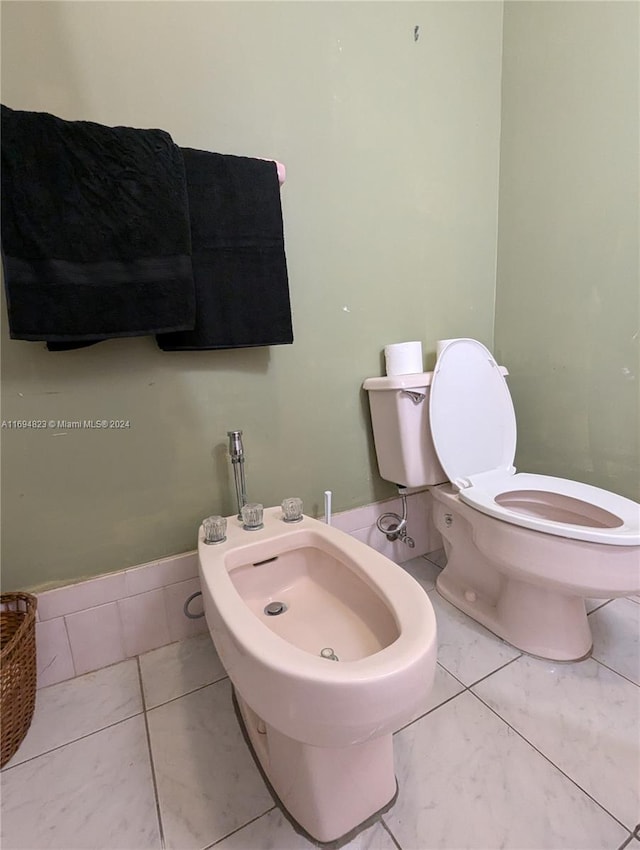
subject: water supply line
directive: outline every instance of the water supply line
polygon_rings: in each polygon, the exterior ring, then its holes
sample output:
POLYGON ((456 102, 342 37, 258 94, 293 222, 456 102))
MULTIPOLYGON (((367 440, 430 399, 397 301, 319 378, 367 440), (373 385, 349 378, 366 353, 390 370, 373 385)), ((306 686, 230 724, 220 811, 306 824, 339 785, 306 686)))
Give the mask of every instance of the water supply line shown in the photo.
POLYGON ((415 541, 407 533, 407 496, 405 488, 398 487, 398 491, 402 501, 402 517, 393 512, 388 512, 380 516, 376 522, 377 529, 385 535, 390 542, 398 540, 404 543, 410 548, 415 548, 415 541))
POLYGON ((183 608, 183 612, 185 616, 189 619, 198 619, 205 616, 205 612, 203 610, 200 614, 195 614, 190 611, 190 603, 196 598, 203 595, 201 591, 197 591, 189 595, 184 604, 183 608))
POLYGON ((234 476, 237 504, 237 518, 242 520, 242 507, 247 504, 248 500, 246 492, 246 484, 244 468, 244 464, 245 460, 242 439, 242 430, 235 430, 226 432, 229 439, 229 454, 231 459, 234 476))

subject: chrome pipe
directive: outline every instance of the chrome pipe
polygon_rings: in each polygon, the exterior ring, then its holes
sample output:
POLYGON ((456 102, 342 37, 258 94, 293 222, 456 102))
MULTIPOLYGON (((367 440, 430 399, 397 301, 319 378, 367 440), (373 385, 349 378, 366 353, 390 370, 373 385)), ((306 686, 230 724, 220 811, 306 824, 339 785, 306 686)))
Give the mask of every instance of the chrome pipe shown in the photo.
POLYGON ((242 430, 236 430, 227 432, 229 439, 229 454, 231 459, 234 476, 234 480, 237 504, 237 518, 242 520, 242 507, 247 504, 248 500, 246 490, 246 483, 244 467, 245 458, 242 437, 242 430))
POLYGON ((390 542, 398 540, 404 543, 410 548, 415 548, 415 541, 407 534, 407 498, 405 488, 398 487, 398 491, 401 498, 402 508, 402 517, 393 512, 388 512, 380 516, 376 523, 378 530, 385 535, 390 542))

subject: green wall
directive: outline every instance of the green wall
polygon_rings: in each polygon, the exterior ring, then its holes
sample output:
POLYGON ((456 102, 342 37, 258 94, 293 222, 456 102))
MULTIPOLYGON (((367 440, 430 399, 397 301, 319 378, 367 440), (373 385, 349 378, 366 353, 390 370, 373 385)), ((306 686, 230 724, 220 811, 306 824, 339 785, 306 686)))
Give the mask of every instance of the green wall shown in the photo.
POLYGON ((496 356, 509 366, 511 387, 519 423, 517 466, 529 471, 576 478, 640 500, 640 269, 639 6, 637 2, 506 2, 504 14, 504 33, 497 295, 495 338, 496 356))
POLYGON ((378 477, 361 383, 368 376, 381 374, 383 345, 410 339, 422 339, 430 367, 437 338, 470 335, 492 344, 495 294, 503 7, 501 2, 245 3, 177 2, 3 2, 2 7, 2 101, 13 108, 49 111, 65 118, 166 129, 178 144, 229 153, 279 158, 288 166, 282 197, 295 333, 294 346, 220 352, 162 353, 149 338, 110 341, 86 350, 49 354, 43 344, 9 340, 3 314, 3 420, 129 419, 132 427, 124 431, 2 431, 3 587, 8 590, 61 583, 191 549, 202 516, 234 510, 232 479, 225 449, 227 429, 244 429, 249 496, 270 505, 300 494, 309 513, 322 512, 322 491, 332 488, 337 511, 394 494, 378 477))
POLYGON ((517 465, 524 470, 573 477, 640 499, 639 5, 634 2, 276 2, 2 2, 2 101, 15 108, 47 110, 66 118, 167 129, 179 145, 283 160, 289 172, 282 196, 296 342, 293 346, 223 352, 161 353, 151 339, 114 340, 83 351, 49 354, 43 344, 8 340, 4 302, 2 322, 2 419, 121 418, 132 422, 128 431, 2 430, 2 578, 4 590, 59 584, 194 548, 196 525, 205 514, 234 511, 233 489, 225 437, 228 428, 244 429, 250 498, 274 505, 287 495, 302 495, 308 513, 321 513, 322 490, 332 488, 337 511, 394 494, 377 473, 362 379, 382 372, 381 351, 386 343, 421 338, 431 367, 437 338, 469 335, 494 346, 497 357, 508 366, 519 426, 517 465))

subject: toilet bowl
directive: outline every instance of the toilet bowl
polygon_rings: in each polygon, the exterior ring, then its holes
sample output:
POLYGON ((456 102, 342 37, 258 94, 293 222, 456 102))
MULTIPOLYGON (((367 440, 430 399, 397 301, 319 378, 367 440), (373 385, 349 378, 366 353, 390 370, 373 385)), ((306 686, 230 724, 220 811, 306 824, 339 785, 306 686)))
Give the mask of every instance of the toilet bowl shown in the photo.
POLYGON ((443 538, 448 563, 436 582, 438 593, 515 647, 534 655, 561 661, 579 660, 590 655, 592 643, 585 605, 585 597, 608 598, 640 592, 640 504, 594 486, 555 477, 517 472, 513 464, 516 447, 516 420, 504 373, 485 346, 473 339, 450 340, 440 353, 434 372, 411 377, 411 388, 390 378, 367 379, 364 386, 369 392, 375 443, 382 476, 411 488, 431 485, 435 523, 443 538))
POLYGON ((216 649, 232 682, 244 727, 256 756, 277 797, 298 825, 316 841, 331 842, 349 833, 393 801, 397 789, 393 766, 392 734, 412 719, 431 691, 436 661, 436 624, 431 602, 416 581, 390 560, 342 532, 306 516, 295 525, 284 522, 279 507, 264 511, 264 528, 247 533, 235 516, 227 519, 227 539, 220 544, 206 545, 201 527, 198 541, 199 567, 206 618, 216 649))

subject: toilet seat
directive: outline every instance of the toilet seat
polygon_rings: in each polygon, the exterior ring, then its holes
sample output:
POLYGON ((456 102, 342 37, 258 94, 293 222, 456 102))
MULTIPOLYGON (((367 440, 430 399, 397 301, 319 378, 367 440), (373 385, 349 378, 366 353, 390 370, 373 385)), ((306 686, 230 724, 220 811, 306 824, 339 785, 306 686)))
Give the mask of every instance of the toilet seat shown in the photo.
POLYGON ((495 360, 487 348, 475 339, 458 339, 449 343, 438 358, 431 385, 429 410, 433 442, 440 462, 451 483, 458 489, 460 499, 479 511, 506 522, 552 535, 611 545, 640 546, 640 506, 634 501, 593 486, 565 479, 525 473, 517 474, 514 466, 517 432, 514 408, 506 382, 495 360))
POLYGON ((518 473, 518 474, 478 476, 469 486, 460 490, 459 498, 473 508, 500 520, 545 533, 589 542, 623 546, 640 546, 640 507, 636 502, 606 490, 571 480, 536 474, 518 473))

